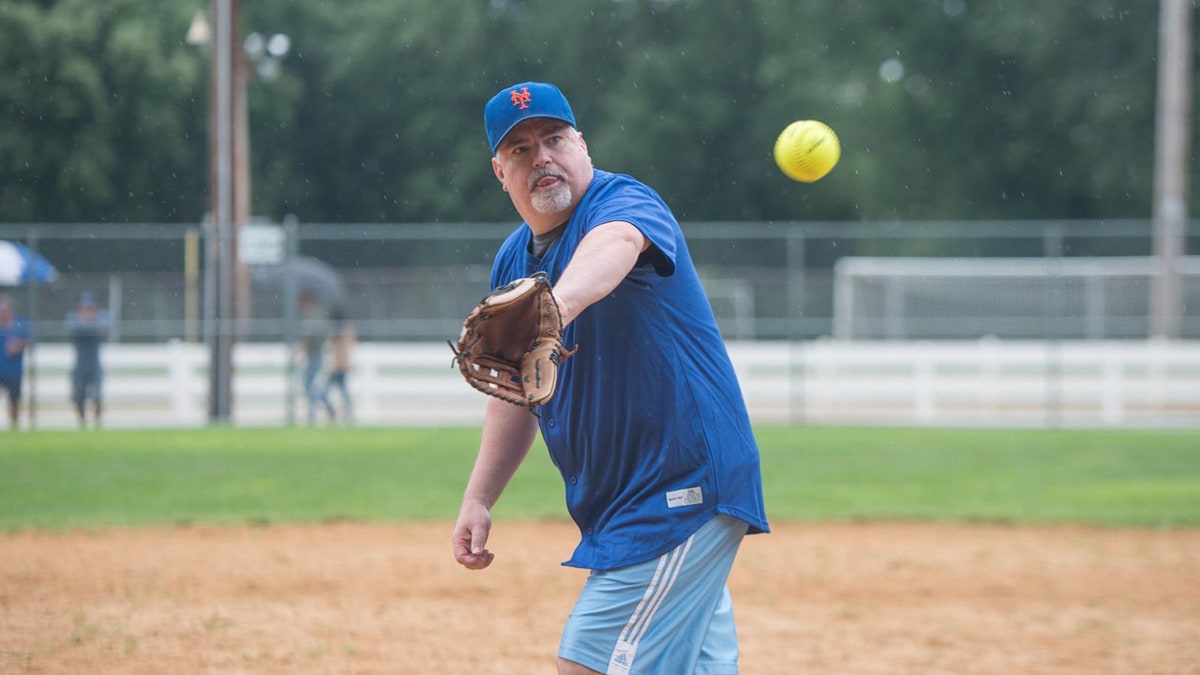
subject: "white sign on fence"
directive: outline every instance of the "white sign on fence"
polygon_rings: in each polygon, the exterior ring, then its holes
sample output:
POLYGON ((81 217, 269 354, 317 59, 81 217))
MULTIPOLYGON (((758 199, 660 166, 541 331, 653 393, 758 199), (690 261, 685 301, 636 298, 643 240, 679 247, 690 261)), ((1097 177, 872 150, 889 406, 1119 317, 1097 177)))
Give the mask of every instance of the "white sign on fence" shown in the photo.
POLYGON ((279 225, 261 224, 247 224, 239 227, 238 244, 238 256, 241 262, 248 265, 271 264, 279 264, 284 260, 286 236, 283 228, 279 225))

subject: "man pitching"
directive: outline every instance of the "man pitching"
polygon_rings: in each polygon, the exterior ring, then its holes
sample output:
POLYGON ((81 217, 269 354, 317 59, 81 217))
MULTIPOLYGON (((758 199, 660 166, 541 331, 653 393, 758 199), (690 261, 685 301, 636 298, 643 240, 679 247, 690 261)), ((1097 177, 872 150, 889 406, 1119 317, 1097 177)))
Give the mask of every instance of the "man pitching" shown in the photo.
POLYGON ((567 564, 592 570, 565 625, 558 654, 560 674, 601 673, 639 675, 734 675, 737 671, 738 644, 727 578, 744 534, 767 531, 757 446, 736 377, 680 228, 670 209, 652 189, 628 176, 596 170, 567 100, 553 84, 526 82, 501 89, 486 105, 484 118, 495 175, 524 222, 500 245, 491 278, 493 289, 542 272, 549 278, 564 325, 562 343, 578 351, 558 366, 558 387, 552 398, 535 409, 489 398, 478 456, 467 485, 453 536, 454 558, 465 567, 483 570, 495 557, 487 548, 492 508, 528 452, 539 430, 563 479, 568 509, 582 537, 567 564))

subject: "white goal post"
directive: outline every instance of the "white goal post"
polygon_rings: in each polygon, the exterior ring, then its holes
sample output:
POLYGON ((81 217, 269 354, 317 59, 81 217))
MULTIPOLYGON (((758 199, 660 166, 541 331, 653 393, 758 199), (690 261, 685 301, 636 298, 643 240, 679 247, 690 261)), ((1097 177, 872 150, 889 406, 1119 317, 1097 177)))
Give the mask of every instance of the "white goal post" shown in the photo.
MULTIPOLYGON (((833 332, 836 339, 967 339, 989 336, 1011 339, 1135 339, 1149 336, 1149 299, 1157 261, 1149 257, 942 258, 910 257, 845 257, 835 263, 833 332)), ((1180 259, 1184 294, 1193 308, 1200 304, 1200 255, 1180 259)))

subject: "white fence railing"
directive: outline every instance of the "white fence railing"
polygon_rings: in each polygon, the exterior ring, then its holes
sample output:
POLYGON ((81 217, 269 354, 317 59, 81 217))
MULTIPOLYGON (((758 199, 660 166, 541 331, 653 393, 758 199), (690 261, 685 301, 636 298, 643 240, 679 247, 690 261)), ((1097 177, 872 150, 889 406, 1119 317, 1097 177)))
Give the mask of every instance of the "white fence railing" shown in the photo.
MULTIPOLYGON (((974 425, 982 426, 1200 426, 1200 342, 1010 342, 991 340, 952 342, 828 342, 731 342, 729 348, 754 422, 762 424, 974 425)), ((355 368, 349 379, 358 424, 412 426, 476 425, 480 422, 486 397, 469 388, 450 365, 451 353, 444 343, 363 343, 355 353, 355 368)), ((104 347, 105 427, 201 427, 207 420, 209 351, 202 345, 171 341, 160 345, 109 344, 104 347)), ((282 344, 238 344, 234 354, 234 424, 249 426, 275 426, 289 423, 289 393, 296 422, 304 423, 306 409, 301 385, 287 380, 287 351, 282 344)), ((26 381, 26 417, 33 397, 37 428, 71 428, 76 422, 69 400, 72 351, 67 344, 42 344, 34 351, 33 381, 26 381)))

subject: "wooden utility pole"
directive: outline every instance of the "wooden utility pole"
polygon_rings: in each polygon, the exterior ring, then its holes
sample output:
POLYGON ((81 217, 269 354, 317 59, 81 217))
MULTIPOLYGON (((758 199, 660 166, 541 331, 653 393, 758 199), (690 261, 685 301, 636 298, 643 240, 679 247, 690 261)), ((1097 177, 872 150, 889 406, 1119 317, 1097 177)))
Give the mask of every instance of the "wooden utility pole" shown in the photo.
POLYGON ((210 212, 212 216, 206 259, 207 291, 213 295, 206 303, 211 354, 210 369, 209 416, 211 422, 229 422, 232 418, 232 352, 237 333, 238 296, 246 294, 236 290, 246 286, 248 277, 237 256, 237 237, 240 227, 249 220, 249 156, 245 91, 247 76, 239 29, 240 0, 210 0, 213 26, 210 56, 210 212))
POLYGON ((1151 332, 1154 337, 1165 339, 1179 339, 1185 308, 1182 289, 1181 260, 1185 252, 1188 205, 1189 168, 1191 155, 1191 105, 1193 0, 1161 0, 1160 7, 1153 204, 1155 273, 1151 289, 1151 332))

